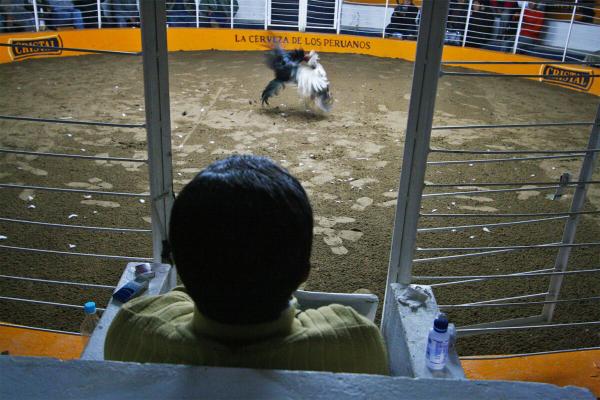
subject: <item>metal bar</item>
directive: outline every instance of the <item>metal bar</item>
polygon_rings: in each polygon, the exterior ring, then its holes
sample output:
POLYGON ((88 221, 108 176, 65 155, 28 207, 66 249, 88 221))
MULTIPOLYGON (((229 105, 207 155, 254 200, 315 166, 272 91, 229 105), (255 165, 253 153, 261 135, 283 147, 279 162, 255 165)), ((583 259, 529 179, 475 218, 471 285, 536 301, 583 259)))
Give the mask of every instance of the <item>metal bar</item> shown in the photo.
POLYGON ((57 333, 64 334, 77 335, 81 336, 81 333, 69 331, 58 330, 46 328, 36 327, 24 325, 12 324, 8 323, 0 322, 0 326, 16 328, 40 331, 57 333))
POLYGON ((125 228, 103 227, 92 226, 74 225, 64 224, 48 223, 36 221, 23 220, 10 218, 0 217, 0 221, 16 223, 29 224, 52 227, 61 228, 68 228, 90 230, 120 232, 150 233, 153 232, 149 229, 133 228, 125 228))
MULTIPOLYGON (((511 77, 520 77, 543 78, 549 78, 556 77, 556 75, 548 74, 512 74, 498 73, 476 72, 448 72, 441 69, 440 74, 446 76, 460 76, 483 77, 504 77, 502 78, 511 77)), ((574 71, 574 75, 589 77, 600 77, 600 74, 589 74, 585 72, 578 73, 574 71)))
POLYGON ((554 324, 537 325, 517 326, 494 327, 482 328, 457 328, 456 331, 459 332, 469 332, 473 333, 476 332, 495 331, 518 330, 536 329, 555 328, 559 328, 581 326, 585 326, 600 325, 600 321, 591 321, 589 322, 578 322, 574 323, 554 324))
MULTIPOLYGON (((488 300, 475 302, 471 303, 466 303, 469 304, 475 305, 478 304, 484 304, 497 302, 502 301, 504 301, 522 299, 540 297, 544 296, 548 293, 547 292, 544 292, 540 293, 530 294, 501 298, 488 300)), ((538 318, 537 316, 534 318, 538 318)))
POLYGON ((467 60, 463 61, 443 61, 442 64, 445 65, 453 65, 462 64, 466 65, 470 64, 481 65, 490 65, 488 64, 497 65, 534 65, 553 64, 562 65, 560 64, 581 65, 588 65, 594 63, 593 61, 556 61, 552 60, 540 61, 476 61, 467 60))
POLYGON ((411 280, 413 252, 415 245, 419 213, 433 118, 445 32, 449 0, 423 2, 419 33, 418 37, 406 133, 406 140, 395 217, 383 310, 382 327, 387 335, 386 321, 391 317, 393 297, 390 287, 391 283, 399 282, 403 284, 409 284, 411 280))
MULTIPOLYGON (((541 272, 537 273, 528 272, 508 274, 484 275, 466 275, 444 276, 415 276, 414 279, 425 280, 433 280, 456 279, 471 279, 484 280, 497 279, 529 277, 546 276, 567 275, 582 274, 600 272, 600 268, 560 272, 541 272)), ((549 271, 553 271, 553 269, 548 269, 549 271)))
POLYGON ((465 24, 462 41, 462 47, 466 46, 467 35, 472 11, 473 0, 469 0, 465 24))
POLYGON ((382 38, 385 38, 386 25, 387 21, 387 16, 389 4, 389 0, 386 0, 385 3, 384 16, 383 20, 382 33, 382 38))
POLYGON ((200 0, 194 0, 195 6, 195 12, 196 28, 199 28, 200 26, 200 15, 199 4, 200 0))
MULTIPOLYGON (((425 184, 426 187, 465 187, 488 186, 513 186, 536 185, 543 185, 556 184, 556 182, 541 182, 515 182, 475 183, 467 183, 445 184, 425 184)), ((583 182, 577 181, 572 181, 560 186, 574 186, 582 184, 599 184, 600 181, 587 181, 583 182)))
POLYGON ((558 184, 554 186, 535 187, 527 188, 522 188, 500 189, 485 190, 473 191, 445 192, 441 193, 433 193, 423 194, 422 197, 426 198, 431 197, 450 196, 470 194, 471 195, 480 195, 492 193, 518 192, 525 191, 551 190, 556 189, 560 187, 558 184))
POLYGON ((233 29, 234 27, 234 5, 233 0, 230 0, 230 29, 233 29))
POLYGON ((600 148, 595 148, 591 149, 567 150, 492 150, 459 150, 437 149, 430 149, 430 153, 438 153, 461 154, 561 154, 584 153, 595 153, 600 152, 600 148))
POLYGON ((556 350, 539 352, 528 353, 524 353, 505 355, 467 356, 461 356, 459 360, 489 360, 504 359, 526 357, 540 355, 552 354, 574 352, 596 350, 600 350, 600 346, 598 347, 588 347, 573 349, 556 350))
POLYGON ((341 27, 341 19, 343 3, 343 0, 336 0, 335 3, 335 18, 336 16, 335 22, 335 26, 336 34, 340 35, 341 27))
POLYGON ((142 54, 139 52, 131 52, 123 51, 105 50, 89 49, 79 48, 61 47, 47 46, 41 46, 26 44, 0 43, 0 46, 5 47, 17 47, 21 48, 23 47, 36 49, 59 50, 67 51, 80 52, 100 54, 111 54, 133 56, 138 56, 142 54))
POLYGON ((102 13, 101 4, 101 0, 97 0, 96 5, 97 14, 98 28, 102 28, 102 13))
POLYGON ((152 200, 152 208, 153 256, 155 262, 163 262, 163 249, 166 245, 168 238, 169 217, 174 197, 172 177, 172 160, 170 116, 168 62, 165 0, 152 1, 144 1, 140 3, 141 11, 141 26, 143 55, 144 87, 146 111, 146 125, 148 146, 149 174, 150 188, 152 200))
POLYGON ((67 255, 76 256, 92 257, 110 259, 124 260, 129 261, 148 261, 152 262, 153 258, 135 257, 113 255, 108 255, 89 253, 85 253, 69 252, 52 250, 42 249, 28 248, 13 246, 4 245, 0 245, 0 249, 1 248, 18 251, 51 254, 67 255))
POLYGON ((50 157, 74 158, 79 159, 100 160, 109 161, 130 162, 145 163, 148 161, 145 159, 140 159, 126 158, 114 157, 92 156, 77 155, 71 154, 52 153, 31 151, 19 150, 8 149, 4 148, 0 148, 0 153, 20 154, 27 155, 32 155, 50 157))
POLYGON ((430 165, 440 165, 463 164, 488 163, 499 162, 527 161, 546 159, 567 159, 581 157, 586 156, 583 154, 574 154, 570 155, 544 156, 527 157, 515 158, 501 158, 487 159, 465 160, 456 160, 434 161, 428 161, 427 164, 430 165))
POLYGON ((40 31, 40 24, 39 17, 38 13, 37 0, 33 0, 32 3, 33 10, 34 16, 34 20, 36 33, 40 31))
POLYGON ((546 244, 530 245, 502 246, 492 246, 470 247, 424 248, 417 247, 415 251, 418 252, 443 252, 466 251, 477 251, 500 250, 516 250, 535 249, 556 248, 589 247, 600 246, 600 242, 592 242, 590 243, 568 243, 566 244, 562 243, 558 244, 550 243, 546 244))
MULTIPOLYGON (((63 303, 45 301, 29 299, 17 298, 14 297, 0 296, 0 300, 14 301, 31 303, 38 304, 55 306, 59 307, 74 308, 83 309, 85 306, 63 303)), ((105 311, 105 308, 97 307, 96 306, 96 310, 105 311)))
POLYGON ((59 192, 80 193, 90 194, 105 195, 113 196, 134 197, 151 197, 147 194, 141 194, 122 192, 118 192, 98 191, 94 190, 74 189, 48 187, 27 185, 7 184, 0 184, 0 188, 25 189, 33 189, 38 190, 59 192))
POLYGON ((451 309, 472 308, 497 307, 517 307, 537 305, 552 304, 573 303, 580 302, 595 301, 600 300, 600 295, 595 297, 589 297, 577 299, 570 299, 550 301, 517 302, 507 303, 497 303, 475 304, 465 304, 443 305, 438 305, 439 308, 451 309))
POLYGON ((478 125, 474 124, 470 125, 439 126, 435 126, 431 129, 436 130, 447 130, 466 129, 507 128, 517 128, 540 127, 550 127, 557 126, 555 127, 572 126, 590 126, 594 124, 594 122, 543 122, 541 123, 530 123, 508 124, 482 124, 478 125))
POLYGON ((576 13, 577 6, 578 0, 575 0, 575 3, 574 3, 570 21, 570 23, 563 53, 562 58, 563 63, 565 61, 569 43, 572 32, 573 25, 576 13))
POLYGON ((558 216, 582 215, 585 214, 600 214, 600 211, 585 211, 581 212, 547 213, 517 213, 507 214, 489 213, 485 214, 483 213, 475 214, 477 213, 463 214, 443 214, 439 213, 431 214, 420 214, 420 217, 458 217, 462 218, 475 217, 479 218, 482 217, 517 217, 558 216))
POLYGON ((521 3, 521 8, 519 16, 519 18, 516 31, 515 40, 513 46, 512 53, 515 54, 517 50, 522 26, 524 16, 525 8, 527 5, 526 1, 521 3))
POLYGON ((30 117, 16 116, 0 115, 0 119, 9 120, 25 121, 34 122, 42 122, 62 124, 84 125, 95 126, 117 127, 124 128, 144 128, 146 124, 131 124, 113 123, 90 121, 85 121, 62 119, 54 119, 44 118, 30 117))
MULTIPOLYGON (((570 211, 573 213, 566 223, 564 229, 562 241, 565 245, 569 245, 574 242, 579 218, 578 212, 584 207, 588 189, 588 185, 580 183, 577 187, 573 196, 570 211)), ((589 152, 584 159, 580 171, 578 181, 584 182, 591 180, 593 175, 598 156, 597 152, 589 152)), ((558 252, 554 267, 556 272, 564 272, 568 267, 568 263, 571 250, 571 246, 562 246, 558 252)), ((595 123, 591 131, 588 146, 589 149, 594 149, 600 147, 600 102, 597 108, 595 123)), ((558 276, 552 277, 548 291, 550 293, 545 300, 552 301, 557 300, 560 294, 563 276, 558 276)), ((552 304, 548 304, 543 307, 542 315, 545 321, 550 322, 553 317, 555 306, 552 304)))
POLYGON ((26 281, 46 283, 53 284, 57 284, 77 286, 98 288, 109 289, 115 289, 116 286, 93 284, 84 283, 52 280, 43 279, 26 277, 21 277, 5 275, 0 275, 0 278, 5 279, 19 280, 26 281))
POLYGON ((265 7, 264 8, 265 12, 264 21, 264 30, 268 30, 269 14, 269 1, 271 0, 264 0, 265 7))
POLYGON ((501 223, 479 224, 466 225, 452 226, 439 227, 427 228, 419 228, 417 233, 424 233, 441 231, 452 230, 457 230, 475 228, 491 227, 510 226, 514 225, 534 223, 541 222, 558 220, 568 218, 565 216, 560 217, 554 217, 550 218, 536 219, 517 221, 505 222, 501 223))
POLYGON ((426 263, 439 261, 446 260, 450 260, 464 258, 477 257, 484 256, 501 253, 516 251, 517 250, 510 250, 501 250, 489 251, 474 253, 468 253, 456 255, 444 256, 425 258, 414 259, 412 264, 426 263))
MULTIPOLYGON (((458 284, 471 283, 475 282, 484 281, 484 279, 482 278, 479 278, 475 279, 470 279, 457 281, 441 282, 443 283, 432 284, 428 285, 431 287, 435 287, 448 286, 458 284)), ((549 268, 545 269, 529 271, 521 273, 516 273, 515 275, 523 274, 527 274, 541 272, 545 272, 552 271, 552 268, 549 268)))

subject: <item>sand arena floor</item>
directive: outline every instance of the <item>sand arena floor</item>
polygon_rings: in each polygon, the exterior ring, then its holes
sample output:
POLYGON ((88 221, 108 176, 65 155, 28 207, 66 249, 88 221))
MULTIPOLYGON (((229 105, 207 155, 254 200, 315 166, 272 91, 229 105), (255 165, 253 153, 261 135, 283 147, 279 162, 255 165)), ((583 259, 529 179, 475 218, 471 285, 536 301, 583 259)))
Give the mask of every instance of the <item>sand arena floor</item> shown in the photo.
MULTIPOLYGON (((411 83, 412 63, 354 55, 322 54, 322 61, 331 79, 335 104, 329 116, 306 111, 291 87, 273 100, 271 108, 262 108, 257 100, 263 87, 271 78, 259 52, 182 52, 170 54, 170 74, 174 176, 177 191, 207 163, 233 153, 252 153, 271 157, 299 177, 309 194, 315 210, 315 240, 311 276, 304 288, 311 290, 351 292, 364 287, 383 297, 411 83)), ((29 61, 0 66, 0 106, 7 115, 54 116, 85 120, 144 122, 141 58, 98 55, 29 61)), ((434 125, 572 120, 593 121, 598 98, 522 79, 446 77, 440 80, 434 125)), ((56 193, 33 190, 1 189, 2 217, 69 224, 150 228, 148 203, 136 198, 56 193)), ((146 166, 127 162, 84 161, 32 156, 1 155, 0 182, 138 193, 148 192, 146 166)), ((145 158, 145 130, 122 129, 0 121, 0 147, 60 153, 145 158)), ((65 251, 147 257, 151 256, 151 240, 148 234, 91 232, 0 222, 1 244, 65 251)), ((464 149, 565 149, 586 147, 590 128, 455 131, 434 131, 433 147, 464 149)), ((4 249, 0 250, 0 274, 113 285, 121 274, 125 261, 14 252, 4 249)), ((439 166, 428 167, 426 181, 438 183, 464 183, 502 181, 530 182, 556 180, 565 170, 577 174, 579 159, 536 162, 439 166)), ((532 331, 473 337, 459 341, 460 354, 499 354, 600 345, 597 328, 532 331)), ((434 197, 423 201, 423 212, 553 212, 568 210, 572 192, 555 202, 545 197, 549 192, 527 191, 481 196, 434 197)), ((494 246, 556 242, 562 237, 562 221, 521 226, 419 235, 419 247, 494 246)), ((415 267, 415 274, 437 273, 446 275, 506 273, 552 267, 557 250, 530 250, 415 267)), ((548 279, 498 280, 483 284, 448 286, 435 292, 441 305, 546 291, 548 279)), ((81 310, 0 300, 0 321, 76 331, 82 318, 81 310)), ((75 304, 90 300, 105 305, 112 291, 0 279, 0 295, 75 304)), ((451 318, 457 325, 537 314, 542 308, 529 306, 512 309, 498 308, 451 312, 451 318)), ((598 274, 565 278, 562 299, 599 295, 600 281, 598 274)), ((597 303, 559 305, 556 316, 558 323, 600 319, 597 303)), ((573 250, 571 269, 600 267, 600 252, 597 247, 573 250)), ((582 217, 577 240, 581 242, 599 241, 600 229, 597 220, 582 217)), ((438 220, 422 219, 421 227, 474 223, 466 219, 438 220)), ((600 206, 600 189, 591 188, 587 210, 600 206)), ((433 154, 429 160, 458 159, 433 154)), ((489 217, 483 223, 499 222, 489 217)))

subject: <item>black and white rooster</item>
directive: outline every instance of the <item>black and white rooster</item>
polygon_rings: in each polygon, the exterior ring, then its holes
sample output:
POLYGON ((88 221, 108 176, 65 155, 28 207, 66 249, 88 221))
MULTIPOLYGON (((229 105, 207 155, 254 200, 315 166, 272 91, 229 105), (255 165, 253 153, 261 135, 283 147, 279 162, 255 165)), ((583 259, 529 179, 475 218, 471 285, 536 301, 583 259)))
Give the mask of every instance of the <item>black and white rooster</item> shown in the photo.
POLYGON ((307 56, 302 49, 298 49, 290 51, 286 51, 278 47, 276 47, 267 53, 267 66, 275 72, 275 79, 271 80, 261 94, 262 104, 269 104, 268 100, 279 93, 281 89, 285 88, 285 84, 293 84, 297 85, 299 95, 307 102, 311 100, 323 111, 327 112, 331 110, 332 100, 329 89, 329 82, 325 70, 319 62, 319 57, 317 53, 312 50, 307 56), (306 64, 301 63, 306 60, 306 64))

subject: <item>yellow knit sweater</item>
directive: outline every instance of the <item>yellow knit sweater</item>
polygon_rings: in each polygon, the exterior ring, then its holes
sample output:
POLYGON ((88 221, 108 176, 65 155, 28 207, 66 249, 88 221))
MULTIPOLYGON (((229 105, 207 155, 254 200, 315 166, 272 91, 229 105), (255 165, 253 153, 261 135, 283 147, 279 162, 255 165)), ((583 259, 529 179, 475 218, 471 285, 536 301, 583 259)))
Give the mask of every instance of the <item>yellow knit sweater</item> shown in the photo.
POLYGON ((386 349, 378 327, 349 307, 335 304, 299 312, 292 306, 285 310, 275 322, 249 325, 228 325, 206 318, 195 307, 193 302, 183 288, 177 288, 167 294, 156 296, 148 296, 135 299, 123 306, 110 326, 105 343, 105 358, 109 360, 164 363, 177 363, 213 366, 365 373, 376 374, 389 374, 386 349))

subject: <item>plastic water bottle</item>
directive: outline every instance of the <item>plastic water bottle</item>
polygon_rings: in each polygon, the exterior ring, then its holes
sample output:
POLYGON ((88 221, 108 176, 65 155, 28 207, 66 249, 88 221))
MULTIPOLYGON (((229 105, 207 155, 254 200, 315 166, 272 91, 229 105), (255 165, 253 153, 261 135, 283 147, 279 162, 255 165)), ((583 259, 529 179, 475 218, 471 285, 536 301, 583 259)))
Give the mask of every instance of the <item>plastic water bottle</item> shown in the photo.
POLYGON ((96 306, 95 302, 89 301, 84 304, 85 317, 80 327, 80 332, 86 343, 87 341, 92 334, 99 321, 99 318, 96 311, 96 306))
POLYGON ((429 331, 426 355, 426 363, 427 367, 433 370, 441 370, 445 368, 448 358, 448 352, 450 340, 450 334, 448 331, 448 320, 445 314, 439 314, 437 318, 434 321, 434 326, 429 331))

